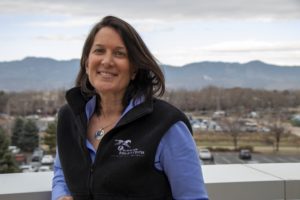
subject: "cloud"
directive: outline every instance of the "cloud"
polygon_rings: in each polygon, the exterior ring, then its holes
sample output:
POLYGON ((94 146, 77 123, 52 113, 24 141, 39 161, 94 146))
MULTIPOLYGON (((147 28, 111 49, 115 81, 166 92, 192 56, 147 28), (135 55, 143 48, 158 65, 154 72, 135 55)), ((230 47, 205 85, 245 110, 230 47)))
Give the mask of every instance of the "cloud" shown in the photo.
MULTIPOLYGON (((99 20, 99 17, 76 17, 71 18, 67 17, 66 19, 54 20, 44 20, 42 21, 37 19, 35 19, 39 21, 31 21, 25 24, 25 26, 43 28, 75 28, 82 27, 86 26, 89 27, 99 20)), ((131 20, 131 23, 135 28, 141 32, 158 32, 156 31, 168 32, 174 30, 174 26, 164 21, 155 19, 156 20, 150 19, 141 20, 137 19, 138 20, 131 20)))
MULTIPOLYGON (((26 42, 28 38, 37 45, 25 45, 23 55, 44 55, 60 59, 68 53, 68 57, 72 57, 71 53, 76 49, 80 49, 88 31, 95 22, 107 15, 116 15, 126 20, 136 28, 157 58, 164 63, 168 64, 179 65, 202 60, 229 61, 247 62, 253 59, 258 59, 272 63, 282 63, 286 62, 300 64, 300 56, 299 24, 300 20, 300 0, 228 0, 224 1, 216 0, 131 0, 127 1, 119 0, 100 1, 96 0, 12 0, 0 0, 0 19, 4 26, 1 35, 1 44, 11 40, 16 44, 26 42), (41 46, 48 46, 41 52, 41 46), (37 47, 34 51, 30 52, 33 46, 37 47), (47 47, 53 45, 54 50, 47 47), (259 27, 265 27, 261 32, 259 27), (263 22, 273 22, 267 24, 263 22), (21 31, 21 36, 17 34, 21 31), (9 40, 5 38, 14 38, 9 40)), ((3 52, 10 58, 17 55, 13 49, 21 49, 12 45, 2 45, 3 52), (12 50, 8 53, 7 46, 10 46, 12 50)), ((76 51, 72 56, 77 58, 81 54, 76 51)))
POLYGON ((35 27, 56 28, 75 28, 85 26, 90 26, 92 21, 93 22, 97 20, 98 19, 91 17, 81 17, 83 18, 69 19, 56 20, 38 21, 32 21, 24 25, 28 26, 35 27))
POLYGON ((300 60, 300 41, 296 41, 292 42, 288 41, 275 42, 249 41, 231 41, 219 43, 213 45, 205 46, 190 47, 182 48, 174 48, 167 51, 164 51, 160 49, 156 49, 153 53, 162 63, 166 64, 170 64, 176 66, 181 66, 189 63, 201 61, 213 61, 232 62, 236 62, 245 63, 254 60, 260 60, 269 63, 281 65, 295 66, 299 66, 300 60))
POLYGON ((169 32, 174 30, 174 24, 171 24, 165 21, 156 19, 149 19, 141 20, 137 19, 139 20, 131 20, 131 24, 140 32, 169 32))
POLYGON ((0 5, 0 13, 34 13, 41 14, 41 13, 66 15, 71 16, 95 16, 99 17, 106 15, 111 14, 130 19, 159 19, 170 20, 187 19, 257 19, 266 21, 280 19, 300 19, 300 0, 228 0, 224 1, 214 0, 187 0, 183 1, 179 0, 154 0, 150 1, 146 0, 135 0, 127 1, 121 0, 99 1, 89 0, 85 1, 73 0, 43 0, 39 1, 31 0, 1 0, 0 5))
POLYGON ((300 51, 300 41, 295 41, 291 42, 289 41, 275 42, 257 41, 251 40, 247 40, 249 41, 228 41, 210 45, 202 48, 202 50, 216 52, 273 52, 277 51, 276 52, 280 51, 285 52, 300 51))
POLYGON ((83 35, 81 36, 62 35, 40 35, 42 36, 38 36, 34 37, 34 39, 44 41, 56 41, 61 42, 59 41, 68 42, 80 42, 80 43, 84 42, 86 36, 83 35))

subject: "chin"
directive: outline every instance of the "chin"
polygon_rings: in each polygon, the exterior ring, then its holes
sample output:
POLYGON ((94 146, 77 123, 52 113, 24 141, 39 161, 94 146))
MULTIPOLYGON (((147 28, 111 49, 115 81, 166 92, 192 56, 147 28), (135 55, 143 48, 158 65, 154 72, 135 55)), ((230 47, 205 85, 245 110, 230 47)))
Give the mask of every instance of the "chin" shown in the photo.
POLYGON ((115 93, 119 91, 115 88, 113 88, 109 87, 111 88, 104 87, 100 87, 102 88, 98 87, 98 88, 96 88, 97 93, 115 93))

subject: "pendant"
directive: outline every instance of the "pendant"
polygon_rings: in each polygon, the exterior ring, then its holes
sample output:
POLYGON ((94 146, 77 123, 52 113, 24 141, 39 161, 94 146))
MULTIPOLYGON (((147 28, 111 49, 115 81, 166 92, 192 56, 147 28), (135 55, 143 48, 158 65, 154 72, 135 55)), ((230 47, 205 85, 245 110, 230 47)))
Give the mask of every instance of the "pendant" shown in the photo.
POLYGON ((102 139, 105 133, 104 129, 102 128, 96 132, 95 135, 95 139, 99 141, 102 139))

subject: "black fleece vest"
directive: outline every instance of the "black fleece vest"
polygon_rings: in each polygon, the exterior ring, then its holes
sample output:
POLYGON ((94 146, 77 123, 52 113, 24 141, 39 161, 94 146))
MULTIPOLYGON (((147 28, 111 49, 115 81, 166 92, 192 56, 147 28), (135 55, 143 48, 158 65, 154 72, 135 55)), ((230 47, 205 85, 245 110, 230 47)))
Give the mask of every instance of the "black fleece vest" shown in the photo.
POLYGON ((59 113, 57 134, 58 146, 58 151, 66 182, 72 195, 75 200, 102 200, 141 199, 145 200, 164 199, 172 199, 172 196, 169 183, 164 173, 155 169, 154 162, 156 152, 159 142, 168 129, 175 123, 182 120, 191 129, 190 125, 184 114, 174 107, 163 101, 159 100, 147 101, 135 107, 124 116, 115 127, 104 136, 99 145, 96 155, 95 162, 92 164, 89 153, 85 145, 87 121, 84 111, 85 101, 79 103, 77 98, 76 104, 70 103, 62 108, 59 113))

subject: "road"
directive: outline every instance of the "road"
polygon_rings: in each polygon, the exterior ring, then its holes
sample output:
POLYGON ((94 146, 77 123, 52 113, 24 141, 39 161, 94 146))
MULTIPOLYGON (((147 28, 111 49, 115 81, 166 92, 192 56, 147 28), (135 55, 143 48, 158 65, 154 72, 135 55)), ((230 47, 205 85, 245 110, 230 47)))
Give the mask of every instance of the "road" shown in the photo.
POLYGON ((203 164, 237 164, 256 163, 287 163, 300 162, 300 154, 298 155, 284 155, 268 154, 264 154, 252 153, 252 159, 247 161, 248 160, 243 160, 239 159, 238 154, 237 152, 213 152, 214 158, 214 163, 207 162, 203 162, 203 164))

